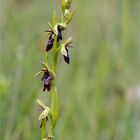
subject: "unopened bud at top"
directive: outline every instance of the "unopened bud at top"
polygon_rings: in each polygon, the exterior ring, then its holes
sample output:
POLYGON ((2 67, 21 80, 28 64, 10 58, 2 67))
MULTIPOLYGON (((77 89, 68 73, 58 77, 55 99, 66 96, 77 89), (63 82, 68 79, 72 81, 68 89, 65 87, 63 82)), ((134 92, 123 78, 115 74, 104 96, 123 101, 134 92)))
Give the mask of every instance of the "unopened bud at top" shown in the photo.
POLYGON ((69 9, 71 5, 72 1, 73 0, 65 0, 66 8, 69 9))
POLYGON ((73 0, 62 0, 62 9, 64 13, 65 11, 65 9, 69 9, 71 5, 72 1, 73 0))

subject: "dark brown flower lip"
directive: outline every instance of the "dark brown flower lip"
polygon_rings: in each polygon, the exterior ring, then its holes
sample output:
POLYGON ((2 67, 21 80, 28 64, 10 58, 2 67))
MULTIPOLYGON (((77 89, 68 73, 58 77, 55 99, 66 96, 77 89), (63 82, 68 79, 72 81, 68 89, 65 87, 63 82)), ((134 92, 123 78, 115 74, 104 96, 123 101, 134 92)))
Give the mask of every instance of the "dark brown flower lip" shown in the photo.
POLYGON ((51 82, 54 78, 53 77, 50 73, 46 67, 46 69, 42 71, 44 71, 43 77, 42 75, 41 81, 44 81, 43 91, 45 91, 47 88, 47 91, 50 91, 51 89, 51 82))
POLYGON ((64 59, 67 64, 70 64, 70 59, 68 50, 66 46, 65 46, 67 54, 67 56, 63 55, 64 59))
POLYGON ((62 30, 63 30, 61 26, 59 24, 57 28, 58 32, 58 34, 57 43, 58 41, 63 39, 62 36, 62 30))
POLYGON ((70 42, 66 44, 65 47, 67 54, 67 56, 63 55, 64 59, 67 64, 70 64, 70 58, 68 48, 73 48, 73 46, 69 45, 73 42, 70 42))
POLYGON ((50 36, 45 49, 47 52, 52 49, 54 40, 55 39, 51 37, 53 36, 50 36))

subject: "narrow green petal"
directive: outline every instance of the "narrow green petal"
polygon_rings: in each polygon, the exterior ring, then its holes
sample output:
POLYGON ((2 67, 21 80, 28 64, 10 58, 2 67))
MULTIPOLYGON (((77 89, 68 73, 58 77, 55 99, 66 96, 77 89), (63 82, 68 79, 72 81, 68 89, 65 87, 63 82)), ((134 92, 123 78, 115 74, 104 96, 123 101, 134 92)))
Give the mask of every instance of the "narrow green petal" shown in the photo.
POLYGON ((47 68, 47 65, 43 62, 41 62, 43 68, 47 68))
POLYGON ((64 43, 64 45, 70 44, 72 41, 72 37, 69 37, 64 43))
POLYGON ((35 74, 35 78, 36 77, 44 71, 39 71, 35 74))

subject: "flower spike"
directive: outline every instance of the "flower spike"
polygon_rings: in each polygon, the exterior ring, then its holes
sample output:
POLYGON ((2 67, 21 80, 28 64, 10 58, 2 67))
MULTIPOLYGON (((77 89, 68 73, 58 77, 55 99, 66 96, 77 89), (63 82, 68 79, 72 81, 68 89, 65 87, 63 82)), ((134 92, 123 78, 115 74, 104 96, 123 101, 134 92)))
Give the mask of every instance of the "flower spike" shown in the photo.
POLYGON ((53 140, 54 138, 54 129, 58 118, 59 112, 59 96, 57 89, 55 85, 55 80, 57 67, 58 65, 57 64, 59 53, 61 53, 66 63, 69 64, 70 62, 69 48, 71 47, 72 39, 71 37, 69 38, 64 42, 62 42, 63 40, 63 31, 65 31, 74 14, 74 10, 72 10, 70 9, 72 1, 73 0, 61 0, 62 12, 61 18, 58 23, 57 19, 57 15, 55 10, 54 10, 51 23, 48 23, 49 27, 49 29, 45 31, 45 36, 47 36, 47 39, 46 44, 44 49, 45 51, 45 63, 43 62, 41 62, 42 68, 40 71, 39 70, 35 76, 35 77, 39 75, 40 74, 42 74, 41 80, 43 83, 43 91, 51 91, 51 95, 50 93, 51 99, 51 106, 50 108, 45 105, 42 101, 38 100, 37 101, 42 111, 38 119, 41 120, 41 126, 40 124, 41 132, 41 140, 53 140), (49 123, 49 130, 47 134, 46 132, 46 126, 47 120, 49 123), (51 54, 52 56, 53 57, 49 58, 51 54), (52 51, 51 53, 49 52, 52 51))

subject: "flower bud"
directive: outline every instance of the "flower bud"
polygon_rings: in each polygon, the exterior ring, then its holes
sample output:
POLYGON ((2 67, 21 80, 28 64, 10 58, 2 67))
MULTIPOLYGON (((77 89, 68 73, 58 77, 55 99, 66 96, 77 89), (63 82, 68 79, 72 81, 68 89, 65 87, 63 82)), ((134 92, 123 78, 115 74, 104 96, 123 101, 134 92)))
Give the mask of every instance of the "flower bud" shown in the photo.
POLYGON ((64 13, 65 17, 67 17, 67 19, 70 15, 70 11, 67 9, 66 8, 64 13))
POLYGON ((69 9, 71 5, 72 1, 73 0, 65 0, 66 8, 69 9))
POLYGON ((70 8, 72 1, 73 0, 65 0, 66 6, 66 8, 70 8))
POLYGON ((71 5, 72 1, 73 0, 62 0, 62 10, 64 14, 65 10, 65 9, 69 9, 71 5))

